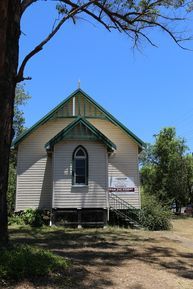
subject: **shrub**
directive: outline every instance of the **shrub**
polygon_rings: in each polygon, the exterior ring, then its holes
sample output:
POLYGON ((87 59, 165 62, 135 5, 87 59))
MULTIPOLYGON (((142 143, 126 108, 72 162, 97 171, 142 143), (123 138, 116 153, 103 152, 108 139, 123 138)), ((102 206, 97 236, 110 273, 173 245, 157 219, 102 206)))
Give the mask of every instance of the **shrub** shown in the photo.
POLYGON ((23 225, 25 224, 23 219, 22 214, 17 214, 15 213, 11 215, 8 219, 8 224, 11 225, 15 224, 16 225, 23 225))
POLYGON ((27 245, 18 245, 10 249, 5 249, 0 251, 0 280, 22 280, 27 278, 31 279, 35 277, 47 276, 53 273, 61 272, 70 266, 70 262, 67 260, 55 255, 49 251, 44 249, 40 249, 27 245))
POLYGON ((36 209, 32 209, 30 208, 22 212, 12 214, 9 218, 8 222, 10 226, 11 225, 15 224, 18 225, 29 225, 35 227, 40 227, 43 225, 49 225, 50 217, 51 212, 47 210, 43 211, 36 209))
POLYGON ((25 210, 22 215, 22 218, 25 224, 28 225, 36 227, 41 227, 43 224, 43 219, 42 212, 40 210, 34 209, 28 208, 30 209, 25 210))
POLYGON ((153 231, 160 230, 169 230, 171 227, 171 222, 170 222, 172 215, 171 211, 167 208, 162 206, 157 200, 154 196, 148 195, 142 195, 142 209, 139 216, 140 222, 142 226, 148 229, 153 231))

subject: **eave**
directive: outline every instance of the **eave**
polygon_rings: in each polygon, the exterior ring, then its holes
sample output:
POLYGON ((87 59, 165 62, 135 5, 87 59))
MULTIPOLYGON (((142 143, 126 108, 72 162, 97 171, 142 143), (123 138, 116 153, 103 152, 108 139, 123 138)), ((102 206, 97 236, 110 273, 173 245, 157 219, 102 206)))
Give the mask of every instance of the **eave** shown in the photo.
POLYGON ((133 133, 126 127, 113 116, 100 105, 81 89, 78 89, 75 91, 63 101, 47 114, 36 123, 17 138, 13 143, 14 147, 18 146, 21 141, 22 141, 36 129, 45 123, 52 118, 57 111, 66 103, 72 98, 76 96, 76 95, 80 93, 91 103, 97 107, 100 111, 104 113, 105 117, 114 124, 122 129, 125 133, 129 135, 138 146, 140 151, 141 150, 145 147, 145 143, 133 133))
POLYGON ((75 120, 62 130, 55 136, 46 143, 45 146, 46 150, 51 151, 52 151, 54 146, 59 142, 65 139, 71 139, 67 137, 67 136, 71 130, 77 126, 78 124, 82 124, 84 126, 100 141, 106 146, 108 151, 111 152, 112 152, 116 149, 116 145, 109 139, 103 134, 94 126, 87 120, 86 119, 81 117, 77 117, 75 120))

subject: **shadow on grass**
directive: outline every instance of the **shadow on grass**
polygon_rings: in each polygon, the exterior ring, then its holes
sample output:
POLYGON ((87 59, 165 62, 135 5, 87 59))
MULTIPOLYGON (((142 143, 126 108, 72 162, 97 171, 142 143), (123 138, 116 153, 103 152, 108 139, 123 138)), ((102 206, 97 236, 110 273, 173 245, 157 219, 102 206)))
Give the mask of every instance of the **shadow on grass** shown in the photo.
MULTIPOLYGON (((47 228, 39 229, 22 227, 10 229, 11 242, 16 243, 26 243, 44 247, 61 256, 72 260, 73 266, 68 273, 69 277, 61 275, 56 278, 51 278, 47 280, 32 280, 36 286, 43 284, 53 284, 53 288, 74 288, 89 289, 87 288, 103 289, 107 286, 114 286, 113 282, 111 278, 111 272, 113 268, 123 265, 123 262, 135 260, 148 264, 154 264, 159 269, 164 269, 178 276, 193 280, 193 274, 192 261, 193 253, 183 253, 176 249, 168 247, 168 240, 164 238, 149 238, 146 236, 141 236, 134 231, 118 231, 109 229, 105 230, 100 229, 96 230, 92 229, 88 230, 75 230, 56 228, 47 228), (86 268, 86 266, 97 268, 97 272, 101 272, 104 274, 97 274, 94 279, 86 268)), ((141 284, 136 284, 131 289, 144 289, 141 284)))

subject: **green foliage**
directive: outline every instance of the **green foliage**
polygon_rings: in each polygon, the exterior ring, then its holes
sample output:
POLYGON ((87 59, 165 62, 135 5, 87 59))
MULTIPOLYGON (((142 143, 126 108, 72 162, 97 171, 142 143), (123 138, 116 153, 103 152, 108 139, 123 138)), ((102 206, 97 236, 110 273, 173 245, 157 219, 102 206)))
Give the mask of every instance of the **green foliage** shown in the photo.
POLYGON ((25 129, 25 125, 24 127, 25 122, 24 113, 22 110, 22 108, 27 102, 31 97, 25 90, 25 85, 21 84, 17 84, 16 91, 16 93, 14 105, 14 113, 13 124, 14 134, 14 138, 18 137, 25 129))
POLYGON ((141 170, 141 180, 144 192, 152 194, 156 196, 162 204, 166 205, 175 202, 176 204, 177 210, 180 210, 181 206, 187 203, 190 199, 192 189, 193 181, 193 157, 190 155, 186 155, 187 147, 184 140, 176 136, 176 132, 174 128, 164 128, 159 134, 155 136, 156 140, 155 144, 143 154, 142 162, 143 166, 141 170))
POLYGON ((150 164, 142 167, 140 171, 141 177, 141 181, 143 188, 143 189, 145 192, 149 192, 153 193, 154 191, 154 187, 156 175, 155 173, 156 167, 151 164, 150 164))
POLYGON ((43 225, 43 221, 42 212, 36 209, 32 209, 30 208, 26 210, 25 210, 22 215, 22 218, 25 224, 28 225, 36 227, 39 227, 43 225))
POLYGON ((141 151, 141 153, 139 155, 139 162, 140 166, 143 166, 151 164, 153 160, 152 158, 153 156, 153 145, 149 143, 146 143, 145 149, 141 151))
POLYGON ((25 223, 23 219, 22 214, 20 214, 14 213, 13 215, 12 213, 10 217, 9 215, 8 221, 8 225, 25 225, 25 223))
POLYGON ((7 196, 8 212, 8 216, 10 216, 14 211, 15 202, 16 184, 16 169, 15 160, 12 160, 10 157, 9 172, 9 176, 8 187, 7 196))
POLYGON ((140 224, 144 227, 148 229, 153 231, 162 230, 169 230, 171 227, 171 222, 170 222, 172 214, 170 210, 166 207, 163 207, 156 198, 155 196, 144 194, 142 194, 142 211, 141 209, 139 220, 140 218, 140 224))
POLYGON ((80 0, 78 0, 73 2, 72 6, 64 1, 60 1, 55 6, 60 17, 66 18, 70 17, 75 24, 78 19, 77 14, 83 12, 85 17, 91 17, 104 26, 108 31, 116 30, 120 32, 125 32, 133 42, 134 46, 137 47, 140 43, 141 38, 153 46, 157 46, 152 40, 148 32, 154 28, 158 28, 167 33, 181 48, 181 41, 191 39, 185 34, 189 34, 184 31, 177 34, 172 23, 177 23, 186 19, 188 11, 191 11, 191 6, 188 1, 180 0, 173 1, 173 0, 160 1, 138 0, 140 1, 128 0, 118 0, 112 1, 108 0, 104 1, 87 2, 80 0), (74 13, 72 12, 71 8, 81 9, 74 13))
MULTIPOLYGON (((14 106, 14 115, 13 124, 14 134, 14 138, 18 137, 25 129, 25 125, 24 127, 25 121, 24 114, 22 110, 22 106, 26 104, 27 100, 31 98, 30 97, 29 94, 25 92, 25 88, 24 85, 18 84, 16 90, 16 94, 14 106)), ((10 216, 14 211, 15 202, 16 184, 16 152, 13 150, 11 150, 10 155, 9 169, 8 188, 7 194, 8 212, 8 216, 10 216)))
POLYGON ((31 246, 27 245, 16 245, 18 246, 4 250, 6 249, 0 251, 0 280, 22 280, 28 278, 30 279, 40 277, 47 276, 52 273, 60 271, 63 271, 70 266, 70 262, 60 257, 55 255, 48 250, 35 248, 31 246))
POLYGON ((29 208, 30 209, 26 209, 24 212, 12 214, 9 218, 9 225, 15 224, 20 225, 29 225, 33 227, 40 227, 45 224, 48 224, 47 219, 45 221, 45 216, 47 217, 44 212, 40 210, 36 209, 33 209, 29 208))

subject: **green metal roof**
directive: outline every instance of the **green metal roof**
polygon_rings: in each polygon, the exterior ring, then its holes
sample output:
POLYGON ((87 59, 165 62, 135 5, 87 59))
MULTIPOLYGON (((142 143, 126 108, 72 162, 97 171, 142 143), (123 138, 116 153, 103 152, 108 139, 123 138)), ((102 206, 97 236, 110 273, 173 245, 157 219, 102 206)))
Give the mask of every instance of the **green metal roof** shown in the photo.
MULTIPOLYGON (((77 125, 81 124, 87 128, 95 137, 101 141, 107 146, 109 152, 110 151, 114 151, 112 150, 116 149, 116 145, 103 134, 95 127, 88 121, 85 118, 79 117, 78 116, 75 120, 62 130, 48 142, 45 144, 45 148, 48 150, 52 150, 55 144, 64 139, 71 139, 73 135, 69 134, 71 130, 77 126, 77 125)), ((81 139, 81 134, 80 137, 81 139)))
POLYGON ((108 112, 81 89, 78 89, 75 91, 68 97, 52 110, 42 118, 30 128, 27 130, 22 134, 13 142, 13 146, 15 147, 26 137, 36 129, 43 124, 53 117, 53 116, 68 100, 80 93, 91 103, 95 105, 98 109, 104 113, 106 118, 117 126, 118 126, 125 132, 137 143, 140 148, 143 148, 145 145, 145 143, 133 133, 126 127, 108 112))

